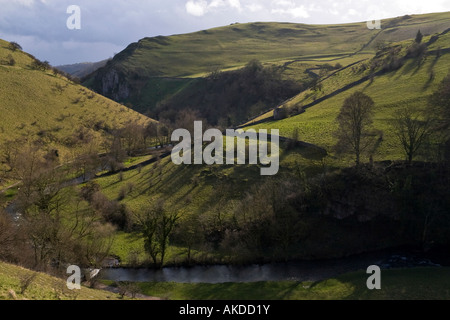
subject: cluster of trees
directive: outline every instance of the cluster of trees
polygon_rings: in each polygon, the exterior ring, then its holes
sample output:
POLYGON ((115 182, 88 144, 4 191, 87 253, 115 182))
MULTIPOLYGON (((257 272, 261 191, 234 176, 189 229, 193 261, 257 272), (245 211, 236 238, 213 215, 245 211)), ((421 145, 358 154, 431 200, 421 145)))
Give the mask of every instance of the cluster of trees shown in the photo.
MULTIPOLYGON (((17 63, 16 62, 14 58, 11 54, 8 54, 6 58, 1 60, 0 59, 0 64, 3 65, 13 66, 17 63)), ((22 48, 18 43, 14 42, 10 42, 7 48, 13 52, 14 52, 18 50, 22 50, 22 48)))
POLYGON ((115 230, 129 230, 135 225, 132 221, 131 213, 126 206, 115 200, 110 200, 100 192, 99 186, 89 183, 78 192, 72 185, 71 177, 82 177, 85 182, 93 177, 99 170, 117 171, 123 168, 123 161, 127 155, 133 155, 151 146, 167 143, 168 131, 164 126, 152 122, 145 124, 129 123, 119 129, 111 129, 103 147, 95 140, 91 130, 84 127, 77 129, 69 139, 74 150, 74 159, 68 163, 61 164, 58 150, 47 147, 26 138, 4 142, 0 149, 1 172, 0 176, 1 180, 20 181, 15 199, 5 212, 0 212, 0 259, 17 263, 31 268, 43 270, 75 263, 81 266, 98 266, 108 254, 115 230), (104 154, 99 153, 102 148, 108 151, 104 154))
MULTIPOLYGON (((76 262, 81 265, 97 265, 108 255, 115 229, 141 231, 144 238, 144 247, 155 266, 162 266, 165 261, 169 242, 187 247, 187 262, 191 262, 193 248, 199 248, 219 252, 235 257, 281 260, 295 256, 305 241, 312 243, 320 238, 310 232, 326 229, 314 229, 312 221, 318 221, 317 214, 339 215, 339 206, 346 205, 346 214, 354 215, 373 214, 368 219, 386 214, 386 207, 372 205, 380 200, 380 194, 392 209, 388 218, 395 226, 399 225, 405 230, 402 240, 407 239, 410 230, 418 242, 447 241, 442 231, 450 225, 448 201, 446 197, 448 170, 436 180, 425 179, 420 173, 413 170, 387 174, 367 172, 361 166, 364 157, 373 155, 383 138, 383 133, 373 127, 374 101, 362 92, 356 92, 346 99, 337 118, 339 126, 336 149, 340 153, 351 153, 357 168, 309 180, 301 172, 278 180, 269 180, 251 190, 236 206, 234 210, 225 212, 220 201, 213 215, 183 217, 159 201, 133 213, 117 200, 109 200, 95 183, 89 183, 79 192, 67 185, 67 177, 74 174, 88 180, 99 168, 119 171, 126 156, 136 155, 150 147, 169 143, 170 126, 192 130, 193 122, 202 118, 211 123, 222 123, 227 126, 237 123, 257 109, 298 92, 299 88, 282 80, 276 70, 264 67, 256 60, 240 71, 212 74, 201 89, 199 109, 177 110, 176 102, 178 98, 190 101, 185 95, 166 102, 167 113, 160 112, 171 125, 130 123, 119 129, 106 128, 100 122, 93 125, 108 133, 110 138, 103 146, 99 146, 87 128, 80 128, 65 142, 69 145, 83 150, 70 165, 61 166, 57 150, 43 150, 34 144, 15 141, 5 143, 2 149, 3 176, 21 181, 14 207, 7 213, 0 213, 0 258, 39 269, 76 262), (250 104, 261 106, 250 112, 245 107, 250 104), (371 196, 361 197, 361 190, 370 191, 371 196), (108 152, 104 155, 98 154, 101 147, 108 152), (223 105, 210 105, 222 100, 223 105), (354 185, 341 182, 353 181, 354 185)), ((392 121, 392 130, 404 152, 407 163, 411 165, 421 149, 430 144, 434 145, 441 159, 449 160, 450 132, 450 73, 430 98, 428 107, 420 112, 408 107, 400 111, 392 121)), ((435 177, 439 174, 431 169, 427 173, 435 177)), ((47 68, 46 63, 36 63, 37 67, 47 68)), ((423 38, 418 35, 415 43, 420 44, 423 38)))
POLYGON ((114 229, 112 225, 106 222, 92 208, 83 206, 82 199, 75 190, 67 186, 65 182, 69 173, 67 169, 61 166, 56 170, 58 163, 57 159, 49 156, 33 144, 21 147, 10 159, 10 176, 15 176, 21 183, 14 204, 0 214, 5 237, 0 245, 0 258, 32 268, 42 270, 76 262, 82 265, 99 265, 107 255, 112 242, 114 229))
POLYGON ((264 67, 258 60, 252 60, 243 69, 229 72, 212 72, 209 77, 196 82, 183 91, 160 103, 156 110, 149 115, 159 119, 166 119, 175 124, 179 113, 184 109, 189 109, 200 114, 210 125, 228 127, 239 124, 251 117, 271 108, 301 91, 302 86, 296 82, 282 79, 280 71, 274 67, 264 67))
MULTIPOLYGON (((448 148, 450 140, 450 88, 450 74, 443 79, 435 93, 430 96, 428 105, 423 110, 416 110, 409 106, 400 110, 392 121, 392 130, 404 152, 407 161, 410 165, 423 148, 427 147, 430 156, 434 153, 434 158, 438 160, 448 160, 449 153, 448 148)), ((350 153, 354 155, 356 165, 359 167, 361 156, 365 154, 372 157, 383 137, 383 133, 372 128, 374 109, 374 101, 364 93, 357 91, 346 99, 337 118, 340 127, 337 132, 338 142, 335 149, 339 153, 350 153)))
POLYGON ((161 123, 151 122, 144 123, 134 122, 128 122, 120 128, 111 128, 101 121, 94 121, 93 123, 82 126, 75 130, 73 134, 64 139, 63 144, 68 147, 78 150, 82 150, 82 153, 76 153, 73 158, 72 165, 77 171, 77 175, 82 177, 87 181, 99 169, 117 172, 123 169, 123 162, 126 157, 146 154, 149 148, 154 147, 161 147, 170 144, 170 131, 169 127, 161 123), (105 139, 102 144, 95 140, 92 130, 103 133, 105 139), (101 149, 104 153, 100 154, 101 149))

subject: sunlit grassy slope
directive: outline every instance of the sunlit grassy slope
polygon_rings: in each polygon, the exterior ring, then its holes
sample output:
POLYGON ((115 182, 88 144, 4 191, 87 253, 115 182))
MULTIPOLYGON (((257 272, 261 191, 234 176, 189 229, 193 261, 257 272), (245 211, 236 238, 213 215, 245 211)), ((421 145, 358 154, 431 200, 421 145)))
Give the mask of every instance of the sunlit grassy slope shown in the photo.
MULTIPOLYGON (((278 121, 269 121, 252 127, 256 129, 265 128, 280 129, 281 135, 290 136, 296 127, 299 131, 300 139, 323 147, 330 151, 336 141, 334 133, 337 129, 336 118, 345 99, 356 91, 362 91, 373 99, 375 103, 374 128, 378 129, 383 131, 383 141, 374 155, 374 160, 397 159, 403 159, 403 155, 393 133, 391 122, 395 115, 401 108, 408 107, 415 109, 422 109, 427 106, 427 97, 436 90, 437 86, 449 71, 450 54, 444 53, 440 55, 430 54, 421 62, 417 59, 408 59, 400 69, 383 74, 375 76, 372 81, 368 80, 308 108, 302 114, 278 121)), ((340 71, 322 81, 323 88, 319 93, 308 89, 284 104, 283 107, 290 108, 294 106, 308 106, 316 100, 328 95, 368 75, 370 73, 358 71, 364 65, 368 65, 371 60, 367 59, 351 67, 340 71)), ((450 38, 448 33, 439 37, 438 41, 428 48, 430 52, 440 47, 443 52, 450 47, 450 38)), ((259 117, 255 120, 270 119, 272 112, 259 117)), ((413 40, 398 43, 406 48, 412 44, 413 40)), ((428 41, 431 37, 427 37, 423 41, 428 41)))
POLYGON ((35 272, 18 266, 0 262, 0 300, 89 300, 118 300, 119 295, 105 291, 91 289, 82 285, 81 290, 69 290, 64 279, 54 277, 44 273, 35 272), (21 293, 23 285, 27 279, 32 279, 28 287, 21 293))
POLYGON ((268 61, 293 60, 334 59, 361 51, 373 52, 377 41, 401 41, 413 38, 419 27, 424 34, 433 34, 447 29, 450 21, 450 13, 433 14, 408 16, 383 20, 382 30, 369 30, 365 22, 340 25, 311 25, 287 23, 254 23, 238 24, 187 34, 164 37, 145 38, 130 46, 115 57, 114 61, 130 72, 137 72, 151 76, 180 77, 212 71, 216 68, 222 69, 245 65, 249 60, 258 59, 264 62, 268 61))
MULTIPOLYGON (((450 54, 444 54, 439 57, 430 54, 420 66, 416 59, 407 60, 404 66, 398 70, 375 77, 373 82, 367 81, 307 109, 305 113, 279 121, 266 122, 253 127, 255 129, 279 129, 282 136, 290 136, 295 128, 299 129, 299 139, 315 144, 328 150, 330 156, 324 157, 307 148, 288 151, 282 150, 280 173, 277 177, 282 177, 284 173, 293 175, 298 165, 309 177, 321 171, 325 166, 329 168, 347 166, 352 160, 334 158, 332 148, 335 143, 336 117, 345 98, 357 90, 361 90, 372 97, 376 104, 374 122, 374 127, 383 131, 383 139, 374 156, 374 161, 404 159, 402 151, 393 134, 390 122, 400 108, 407 106, 414 108, 421 108, 426 105, 427 96, 436 89, 437 85, 447 73, 450 60, 450 54), (430 81, 430 71, 436 76, 430 81)), ((117 198, 121 188, 131 183, 135 186, 123 201, 133 212, 140 212, 142 208, 161 198, 166 201, 167 206, 185 216, 195 215, 201 218, 209 218, 222 214, 227 215, 232 213, 237 203, 253 188, 264 182, 266 178, 259 176, 258 166, 174 166, 168 158, 159 163, 143 168, 142 172, 134 171, 123 174, 123 181, 119 181, 119 175, 98 179, 103 191, 112 199, 117 198)), ((342 87, 361 78, 365 73, 356 71, 360 66, 370 60, 365 60, 355 66, 355 70, 347 68, 324 80, 322 92, 315 93, 319 97, 329 94, 342 87)), ((142 241, 127 235, 119 235, 112 251, 126 261, 128 252, 134 249, 141 252, 143 257, 142 241)), ((298 103, 305 105, 314 101, 309 90, 288 102, 293 104, 298 103)), ((167 261, 176 262, 177 248, 167 261)), ((447 38, 444 37, 437 42, 444 49, 447 38)), ((412 40, 404 42, 405 46, 411 44, 412 40)))
MULTIPOLYGON (((380 43, 400 42, 413 39, 419 29, 425 36, 443 32, 450 26, 450 12, 421 15, 410 15, 383 20, 381 29, 369 30, 366 22, 337 25, 312 25, 272 22, 238 23, 227 26, 186 34, 145 38, 130 45, 105 66, 87 77, 83 82, 86 86, 118 101, 130 103, 134 109, 144 113, 153 112, 159 103, 167 100, 184 90, 191 90, 196 78, 204 77, 215 71, 226 71, 240 69, 253 59, 258 59, 265 65, 275 65, 280 70, 284 79, 289 79, 308 84, 315 75, 320 75, 318 68, 325 63, 334 66, 338 64, 344 67, 359 61, 372 58, 376 52, 380 43), (117 84, 112 86, 109 80, 112 74, 118 75, 121 85, 127 85, 130 90, 129 94, 122 94, 117 84)), ((182 107, 192 107, 189 101, 184 101, 182 107)))
POLYGON ((14 66, 0 65, 0 142, 26 137, 33 141, 39 139, 45 147, 57 149, 64 160, 73 150, 65 144, 66 139, 82 128, 92 135, 100 145, 107 133, 108 129, 117 128, 130 121, 144 122, 150 120, 142 115, 70 81, 60 75, 55 75, 51 70, 43 71, 31 69, 33 58, 19 50, 14 52, 8 49, 8 42, 0 40, 0 61, 5 60, 10 54, 16 62, 14 66))
MULTIPOLYGON (((200 221, 215 219, 220 216, 225 219, 234 214, 237 204, 256 188, 271 179, 271 177, 261 176, 259 165, 182 165, 178 166, 172 163, 171 158, 167 157, 159 162, 144 167, 139 170, 134 170, 96 179, 93 181, 99 184, 103 193, 112 200, 118 200, 121 189, 130 190, 121 201, 132 213, 139 214, 160 200, 163 200, 167 209, 180 215, 181 222, 190 217, 194 217, 200 221)), ((317 149, 304 147, 287 151, 282 148, 280 159, 280 169, 277 178, 292 174, 300 165, 303 172, 313 175, 321 171, 320 162, 323 156, 317 149)), ((147 257, 144 252, 143 240, 141 233, 118 233, 114 242, 111 253, 120 257, 122 264, 128 264, 131 251, 138 253, 141 264, 147 257)), ((185 258, 185 248, 171 247, 168 253, 167 262, 172 263, 182 262, 185 258)), ((228 257, 218 257, 225 262, 228 257)))

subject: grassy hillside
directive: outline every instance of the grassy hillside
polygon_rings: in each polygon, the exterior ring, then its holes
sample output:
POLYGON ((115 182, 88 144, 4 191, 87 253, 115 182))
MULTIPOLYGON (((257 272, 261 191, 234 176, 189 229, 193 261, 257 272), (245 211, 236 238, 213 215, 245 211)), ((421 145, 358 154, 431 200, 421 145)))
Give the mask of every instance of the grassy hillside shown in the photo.
POLYGON ((0 111, 2 115, 0 122, 0 143, 16 140, 27 140, 31 143, 40 145, 42 150, 58 150, 61 163, 70 161, 79 150, 72 144, 73 138, 82 133, 84 137, 91 136, 93 141, 97 144, 99 153, 101 150, 100 146, 109 139, 113 129, 122 127, 129 122, 147 123, 150 119, 65 78, 51 69, 36 67, 35 58, 19 50, 14 51, 9 48, 9 43, 0 40, 0 102, 0 111), (13 63, 9 63, 12 58, 13 63))
POLYGON ((341 25, 310 25, 286 23, 254 23, 238 24, 187 34, 164 37, 145 38, 136 43, 131 44, 104 67, 98 70, 87 78, 84 83, 89 87, 117 101, 131 102, 134 109, 144 112, 153 110, 159 103, 184 90, 189 90, 190 79, 202 77, 218 70, 228 71, 243 67, 250 61, 256 59, 267 65, 273 65, 280 69, 284 77, 304 83, 308 83, 314 75, 319 76, 318 66, 328 63, 334 65, 338 63, 344 67, 349 64, 372 57, 381 43, 397 42, 414 38, 419 28, 426 35, 440 33, 449 27, 450 13, 407 16, 383 20, 382 30, 369 30, 364 22, 341 25))
MULTIPOLYGON (((328 154, 322 154, 313 148, 283 148, 280 172, 275 182, 262 178, 256 166, 175 166, 167 159, 139 171, 131 171, 121 175, 113 175, 96 181, 109 199, 117 199, 134 213, 143 212, 152 204, 162 200, 170 211, 181 215, 180 226, 187 225, 191 218, 198 223, 213 247, 195 245, 195 258, 206 261, 229 262, 234 252, 229 250, 231 244, 241 241, 242 237, 233 238, 230 234, 241 232, 242 225, 236 224, 240 214, 260 207, 273 208, 278 206, 268 200, 274 197, 284 203, 285 198, 295 199, 295 219, 301 220, 295 227, 301 239, 290 241, 288 252, 265 252, 267 260, 285 255, 291 257, 345 255, 345 250, 355 252, 417 242, 423 217, 421 210, 423 204, 416 203, 415 227, 410 230, 395 217, 407 209, 399 200, 405 195, 396 193, 399 189, 386 182, 385 172, 361 177, 350 171, 339 171, 351 163, 351 159, 342 159, 334 156, 332 148, 335 143, 336 117, 345 98, 357 90, 362 90, 375 100, 374 127, 382 132, 380 142, 372 158, 376 161, 404 159, 402 151, 393 134, 390 122, 398 110, 407 105, 417 110, 426 104, 427 96, 432 93, 448 71, 450 39, 446 30, 450 13, 409 16, 383 21, 383 29, 370 31, 362 24, 340 26, 300 26, 310 32, 315 31, 318 39, 330 45, 320 55, 306 54, 295 57, 280 56, 279 60, 269 57, 272 51, 257 47, 260 61, 280 67, 284 77, 301 81, 301 75, 313 73, 321 85, 320 89, 307 89, 283 104, 286 109, 308 107, 304 113, 283 120, 266 122, 251 127, 255 129, 279 129, 282 136, 290 136, 298 129, 298 139, 326 148, 328 154), (395 54, 404 58, 419 29, 426 35, 423 40, 429 52, 420 58, 410 57, 403 59, 403 66, 390 70, 383 69, 392 49, 400 49, 395 54), (339 48, 333 37, 342 32, 339 48), (360 197, 363 189, 374 197, 360 197), (324 213, 334 215, 338 219, 320 216, 324 213), (356 43, 361 45, 352 52, 349 48, 356 43), (124 197, 119 196, 125 189, 129 190, 124 197), (292 178, 299 184, 288 185, 292 178), (351 42, 348 33, 356 33, 351 42), (364 241, 352 241, 364 236, 364 241), (330 63, 340 63, 338 68, 330 63), (343 47, 350 51, 344 54, 343 47), (397 206, 394 211, 389 205, 397 206), (361 223, 367 218, 369 223, 361 223), (382 228, 387 223, 390 228, 382 228)), ((168 50, 186 38, 192 41, 186 45, 186 59, 194 47, 215 33, 225 44, 239 27, 245 30, 241 39, 262 40, 264 34, 266 43, 278 43, 273 38, 279 28, 300 28, 299 25, 271 24, 248 24, 230 26, 193 34, 141 40, 142 45, 132 45, 98 73, 116 70, 121 85, 127 82, 120 76, 133 69, 133 61, 139 61, 140 66, 146 66, 146 54, 167 53, 159 58, 160 66, 171 57, 168 50), (147 50, 150 43, 153 49, 147 50)), ((112 251, 126 264, 138 256, 140 263, 148 261, 143 248, 143 240, 140 233, 119 233, 112 251)), ((423 170, 412 171, 389 177, 400 187, 409 188, 408 175, 412 175, 415 193, 425 187, 442 195, 438 182, 421 185, 428 173, 423 170)), ((172 263, 185 262, 187 248, 174 237, 167 262, 172 263)), ((185 66, 201 71, 202 58, 195 61, 185 60, 185 66)), ((145 82, 145 73, 154 71, 147 67, 134 77, 145 82)), ((156 88, 158 76, 156 72, 151 79, 156 88)), ((426 203, 421 194, 411 198, 426 203)), ((278 33, 278 38, 290 33, 285 30, 278 33)), ((280 212, 291 212, 280 204, 280 212)), ((239 249, 242 255, 255 253, 239 249)), ((309 45, 308 51, 321 47, 309 45)), ((239 66, 230 64, 222 67, 234 68, 239 66)), ((306 39, 313 37, 305 31, 306 39)), ((242 42, 241 50, 248 50, 242 42)), ((282 234, 290 226, 283 226, 282 234)), ((378 170, 385 170, 382 164, 378 170)))
POLYGON ((2 262, 0 262, 0 300, 119 300, 119 295, 107 291, 97 290, 82 286, 81 290, 69 290, 64 279, 54 277, 47 274, 33 271, 13 265, 2 262), (27 287, 23 286, 26 282, 30 283, 27 287))
POLYGON ((254 58, 264 62, 299 59, 303 60, 336 57, 357 52, 362 49, 374 52, 375 42, 370 40, 376 36, 376 40, 393 41, 400 41, 413 38, 419 27, 425 35, 444 31, 448 26, 450 14, 444 13, 427 15, 409 16, 383 20, 382 31, 368 30, 365 22, 341 25, 312 25, 285 23, 256 23, 238 24, 187 34, 165 37, 145 38, 136 43, 132 44, 114 58, 112 65, 126 70, 131 73, 139 71, 141 75, 167 77, 182 77, 211 72, 216 68, 223 69, 244 65, 254 58))
MULTIPOLYGON (((374 154, 374 161, 404 159, 404 157, 394 134, 391 122, 399 110, 407 106, 413 109, 420 110, 426 107, 428 96, 434 92, 439 84, 449 71, 450 55, 447 50, 450 46, 450 39, 448 33, 439 36, 435 42, 428 47, 428 53, 422 58, 410 58, 405 60, 403 66, 397 70, 376 74, 371 78, 367 77, 381 69, 370 70, 370 66, 380 60, 376 57, 363 61, 349 68, 337 72, 321 81, 322 88, 319 92, 310 89, 303 92, 286 102, 282 107, 288 110, 292 108, 305 109, 304 113, 277 121, 273 121, 273 113, 267 113, 253 121, 269 120, 258 125, 246 124, 253 128, 278 128, 283 136, 291 136, 295 128, 299 130, 299 139, 324 147, 331 152, 336 140, 334 132, 337 128, 336 118, 345 99, 356 91, 361 91, 370 96, 375 103, 374 127, 383 132, 383 140, 374 154), (361 83, 351 87, 345 88, 363 78, 367 78, 361 83), (438 47, 441 53, 436 54, 438 47)), ((412 40, 395 43, 396 46, 402 47, 403 53, 414 42, 412 40)), ((428 42, 431 37, 425 37, 424 43, 428 42)))

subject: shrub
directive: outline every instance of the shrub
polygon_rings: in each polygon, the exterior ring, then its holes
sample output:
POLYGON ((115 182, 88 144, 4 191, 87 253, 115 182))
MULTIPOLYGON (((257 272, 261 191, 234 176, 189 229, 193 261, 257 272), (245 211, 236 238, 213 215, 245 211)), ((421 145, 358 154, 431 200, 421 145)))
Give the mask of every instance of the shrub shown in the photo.
POLYGON ((81 188, 80 193, 80 197, 85 200, 89 202, 91 202, 93 199, 93 195, 97 193, 100 189, 100 185, 98 183, 94 182, 88 182, 86 185, 81 188))
POLYGON ((30 66, 32 70, 38 70, 45 71, 50 69, 51 67, 48 61, 43 61, 43 62, 38 59, 35 59, 30 66))
POLYGON ((92 201, 91 204, 94 209, 95 210, 100 213, 104 220, 118 227, 122 230, 124 230, 128 228, 131 220, 130 213, 125 205, 118 202, 109 200, 105 195, 100 192, 96 192, 92 197, 92 201))
POLYGON ((427 51, 427 48, 425 44, 414 43, 410 48, 409 46, 407 53, 407 57, 411 57, 413 58, 425 55, 427 51))
POLYGON ((119 191, 119 192, 117 200, 120 201, 124 200, 127 194, 127 188, 124 186, 122 186, 119 191))
POLYGON ((20 282, 20 294, 22 294, 23 295, 28 288, 32 283, 36 277, 38 275, 35 273, 31 273, 33 274, 28 274, 21 277, 20 282))
POLYGON ((14 51, 18 50, 22 50, 22 48, 18 43, 14 42, 10 42, 9 46, 8 44, 8 49, 9 49, 14 52, 14 51))
POLYGON ((12 66, 14 66, 16 63, 15 59, 13 58, 11 54, 9 54, 6 59, 7 59, 6 61, 7 65, 12 66))

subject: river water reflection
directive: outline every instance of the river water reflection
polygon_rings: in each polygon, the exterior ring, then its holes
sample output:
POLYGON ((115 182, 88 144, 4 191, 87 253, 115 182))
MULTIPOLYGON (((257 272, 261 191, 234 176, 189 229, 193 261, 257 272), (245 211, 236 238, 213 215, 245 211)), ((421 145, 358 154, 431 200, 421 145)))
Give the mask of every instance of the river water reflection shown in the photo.
POLYGON ((235 266, 224 265, 182 267, 169 267, 158 270, 143 268, 139 269, 123 268, 113 268, 103 269, 100 273, 100 278, 115 281, 152 282, 204 283, 247 282, 292 280, 297 281, 316 281, 337 276, 341 274, 361 270, 366 270, 371 265, 378 265, 383 269, 399 267, 432 266, 438 266, 437 264, 425 257, 410 254, 390 252, 381 252, 361 255, 340 259, 313 261, 304 261, 258 265, 235 266))

